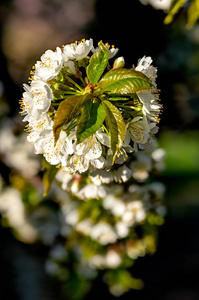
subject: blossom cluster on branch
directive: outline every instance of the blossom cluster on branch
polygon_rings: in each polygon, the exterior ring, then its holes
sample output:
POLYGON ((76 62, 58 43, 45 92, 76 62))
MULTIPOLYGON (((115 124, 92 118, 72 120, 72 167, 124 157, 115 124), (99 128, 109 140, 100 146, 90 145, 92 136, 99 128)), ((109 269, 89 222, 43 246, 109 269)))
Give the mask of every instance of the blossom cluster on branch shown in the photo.
POLYGON ((157 68, 153 67, 151 57, 143 56, 133 68, 124 68, 125 62, 124 57, 118 57, 111 64, 111 59, 116 55, 119 49, 99 41, 97 49, 93 47, 93 40, 89 39, 56 48, 56 51, 47 50, 36 63, 31 72, 29 84, 24 84, 25 91, 21 100, 23 121, 27 121, 28 141, 33 144, 35 154, 43 155, 42 165, 44 189, 44 195, 50 194, 58 204, 59 228, 54 235, 37 236, 50 245, 52 249, 46 264, 46 271, 68 285, 79 279, 78 291, 71 290, 71 299, 82 299, 88 287, 87 279, 94 279, 100 270, 104 270, 104 279, 107 283, 112 294, 118 296, 132 288, 140 289, 143 285, 141 280, 134 278, 129 270, 135 259, 148 253, 154 253, 156 246, 157 227, 164 222, 165 209, 161 202, 164 191, 164 184, 150 181, 150 176, 164 169, 164 151, 156 148, 155 135, 158 131, 158 126, 162 106, 159 102, 159 91, 156 84, 157 68), (70 277, 66 274, 70 263, 72 264, 70 277), (52 185, 55 179, 59 182, 60 189, 56 184, 52 185), (49 236, 53 237, 49 243, 49 236))
POLYGON ((108 173, 114 169, 116 181, 125 181, 125 174, 130 175, 129 170, 125 164, 133 152, 151 145, 154 141, 154 135, 158 130, 159 116, 163 106, 159 103, 159 92, 156 85, 157 69, 151 65, 153 59, 145 56, 139 60, 137 66, 130 69, 124 68, 124 57, 118 57, 111 66, 109 60, 116 55, 119 49, 99 41, 97 49, 93 47, 93 40, 91 39, 56 48, 56 51, 47 50, 36 63, 32 70, 29 85, 24 84, 25 91, 21 100, 22 115, 26 115, 23 121, 27 121, 28 141, 32 143, 36 154, 42 154, 50 165, 55 166, 70 174, 97 171, 99 176, 106 178, 108 173), (124 167, 117 171, 120 165, 124 167))
MULTIPOLYGON (((164 149, 150 147, 145 150, 133 153, 129 159, 129 165, 132 171, 131 180, 118 184, 100 175, 86 173, 80 174, 76 173, 72 174, 59 170, 55 177, 58 184, 54 183, 47 198, 42 198, 39 156, 33 156, 33 147, 27 142, 25 133, 15 135, 18 124, 14 124, 9 121, 5 123, 0 136, 6 141, 0 151, 6 166, 12 169, 11 187, 6 187, 6 183, 2 181, 2 191, 0 195, 0 210, 3 220, 3 224, 12 228, 15 237, 24 243, 45 245, 49 253, 46 258, 45 267, 47 273, 56 278, 63 286, 67 285, 67 298, 72 299, 86 299, 86 295, 91 287, 91 283, 97 278, 104 281, 113 295, 118 296, 131 289, 141 289, 143 285, 142 279, 134 278, 132 265, 138 258, 155 252, 157 243, 158 227, 164 223, 165 207, 162 200, 165 188, 163 184, 155 180, 155 175, 164 169, 164 149)), ((105 173, 114 175, 116 169, 105 173)), ((51 167, 47 172, 52 172, 51 167)))

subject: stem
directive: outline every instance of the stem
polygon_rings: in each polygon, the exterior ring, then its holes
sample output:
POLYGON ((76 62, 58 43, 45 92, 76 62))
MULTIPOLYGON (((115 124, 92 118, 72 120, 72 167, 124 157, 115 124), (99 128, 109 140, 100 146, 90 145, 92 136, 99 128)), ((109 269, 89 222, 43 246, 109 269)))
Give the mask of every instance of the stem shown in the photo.
POLYGON ((107 99, 111 102, 115 101, 119 101, 121 100, 115 99, 107 99))
POLYGON ((80 92, 78 91, 74 92, 70 91, 72 92, 65 91, 67 92, 63 93, 63 95, 73 95, 80 94, 80 92))
POLYGON ((106 132, 107 134, 108 132, 108 131, 104 124, 102 124, 103 127, 106 132))
POLYGON ((70 94, 68 96, 66 95, 65 94, 63 98, 55 98, 51 101, 57 101, 55 102, 51 102, 54 103, 55 103, 58 101, 62 101, 66 99, 66 98, 70 98, 71 96, 72 95, 74 94, 70 94))
POLYGON ((57 106, 61 104, 59 103, 52 103, 51 102, 52 106, 57 106))
POLYGON ((134 109, 136 111, 141 111, 141 108, 133 106, 129 106, 116 104, 116 106, 123 108, 127 108, 134 109))
POLYGON ((77 119, 75 119, 70 123, 72 124, 68 125, 67 130, 68 131, 72 130, 77 124, 77 119))
POLYGON ((81 82, 83 83, 84 87, 86 87, 86 83, 84 79, 82 78, 84 77, 80 77, 81 82))
POLYGON ((58 82, 60 86, 62 86, 67 89, 75 92, 76 91, 78 91, 76 89, 65 84, 59 81, 58 82))
POLYGON ((79 88, 79 91, 83 92, 83 89, 71 78, 67 75, 65 75, 69 82, 70 82, 77 87, 78 90, 79 88))
POLYGON ((127 113, 130 114, 130 111, 129 110, 125 110, 124 108, 123 113, 127 113))
POLYGON ((128 97, 129 98, 125 97, 111 97, 110 96, 109 101, 128 101, 131 99, 128 97))

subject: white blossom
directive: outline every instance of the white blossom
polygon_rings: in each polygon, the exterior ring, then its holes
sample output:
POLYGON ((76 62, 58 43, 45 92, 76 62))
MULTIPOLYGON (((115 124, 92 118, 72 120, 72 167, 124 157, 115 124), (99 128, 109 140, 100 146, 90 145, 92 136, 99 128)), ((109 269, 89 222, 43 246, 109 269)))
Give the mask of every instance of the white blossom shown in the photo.
POLYGON ((47 133, 52 131, 52 122, 50 118, 47 114, 43 114, 39 120, 36 120, 33 118, 30 119, 29 122, 27 131, 30 132, 27 137, 27 139, 29 142, 34 144, 35 142, 39 137, 39 136, 42 132, 47 133))
POLYGON ((53 78, 58 74, 62 67, 63 66, 62 53, 61 49, 58 47, 57 46, 56 51, 48 50, 41 56, 41 61, 37 61, 35 65, 35 76, 41 79, 42 80, 47 81, 53 78))
POLYGON ((117 182, 125 182, 129 180, 131 176, 131 169, 129 169, 126 165, 122 165, 124 166, 118 168, 118 169, 113 171, 114 179, 117 182))
POLYGON ((138 60, 138 65, 137 63, 136 69, 137 71, 141 71, 141 72, 148 69, 152 62, 153 61, 151 57, 148 57, 144 56, 144 57, 138 60))
POLYGON ((114 243, 117 239, 117 235, 115 231, 112 227, 112 226, 107 223, 103 222, 101 222, 93 226, 92 230, 91 231, 91 235, 90 233, 92 239, 96 240, 103 245, 106 245, 110 243, 114 243))
POLYGON ((33 146, 27 142, 27 137, 25 133, 24 133, 19 136, 14 136, 14 128, 12 123, 6 122, 2 127, 0 133, 0 140, 2 141, 0 149, 0 153, 3 157, 6 165, 18 171, 23 177, 27 178, 31 178, 36 175, 39 171, 40 167, 40 162, 38 158, 33 154, 33 146))
POLYGON ((129 138, 136 144, 146 144, 147 141, 149 137, 150 128, 148 123, 146 119, 141 117, 135 117, 133 120, 128 123, 127 124, 126 128, 127 130, 126 134, 127 138, 129 138))
POLYGON ((101 197, 99 198, 104 198, 106 196, 107 192, 105 187, 103 186, 97 186, 93 184, 88 184, 76 194, 78 198, 83 199, 95 199, 101 197))
POLYGON ((53 98, 52 92, 49 85, 46 82, 39 80, 35 81, 32 81, 30 90, 32 95, 33 101, 33 107, 36 109, 40 109, 46 112, 48 111, 51 103, 51 101, 53 98))
POLYGON ((106 209, 111 211, 114 216, 122 216, 126 208, 126 206, 124 202, 119 198, 112 194, 108 194, 103 200, 103 207, 106 209))
POLYGON ((79 155, 80 156, 84 156, 86 159, 91 160, 96 159, 100 157, 102 153, 102 149, 101 145, 97 140, 95 136, 96 135, 92 135, 86 139, 81 143, 76 146, 75 154, 79 155))
POLYGON ((69 168, 73 174, 74 173, 77 171, 80 171, 78 172, 82 173, 88 170, 89 166, 89 161, 83 156, 79 156, 75 154, 70 158, 69 163, 69 168))
POLYGON ((123 238, 127 237, 127 236, 129 233, 129 228, 128 224, 125 223, 121 221, 119 222, 117 222, 115 226, 116 231, 119 238, 123 238))
POLYGON ((35 229, 26 217, 25 209, 24 205, 22 201, 22 196, 20 192, 16 189, 12 188, 8 188, 4 190, 3 190, 1 194, 0 195, 0 211, 3 216, 8 220, 10 226, 16 230, 18 233, 20 241, 21 239, 23 242, 30 243, 36 241, 38 235, 36 230, 35 229))
POLYGON ((98 269, 109 268, 114 269, 118 267, 121 263, 122 261, 120 256, 115 250, 111 249, 105 254, 107 255, 102 255, 96 254, 98 255, 93 255, 90 259, 89 264, 93 267, 100 268, 98 269))
POLYGON ((108 184, 114 180, 114 176, 112 171, 110 170, 97 170, 93 172, 89 176, 93 183, 97 185, 101 185, 103 183, 108 184))
POLYGON ((78 42, 73 43, 69 45, 65 45, 63 48, 63 59, 64 61, 68 61, 70 59, 75 59, 79 60, 84 58, 88 55, 91 50, 91 49, 93 46, 93 41, 92 39, 88 40, 84 40, 83 38, 83 40, 78 43, 78 42))
POLYGON ((153 159, 157 162, 158 162, 162 161, 165 157, 166 154, 164 149, 160 148, 157 149, 153 151, 151 156, 152 156, 153 159))
POLYGON ((152 6, 156 9, 160 9, 165 11, 166 13, 169 9, 170 5, 172 1, 173 0, 140 0, 141 3, 145 5, 150 4, 152 6))
POLYGON ((68 173, 63 171, 64 170, 60 169, 57 174, 56 177, 57 180, 62 183, 62 189, 65 190, 68 188, 71 181, 74 177, 74 175, 68 173))
POLYGON ((78 221, 79 217, 78 206, 78 202, 73 201, 75 202, 70 202, 63 205, 62 206, 62 210, 66 223, 71 225, 75 225, 78 221))
POLYGON ((106 266, 110 268, 116 268, 121 264, 122 260, 119 254, 115 251, 111 249, 107 252, 105 259, 106 259, 106 266))
POLYGON ((94 255, 90 258, 89 263, 90 266, 93 267, 100 269, 103 269, 104 268, 106 264, 106 260, 104 255, 103 255, 98 254, 94 255))
POLYGON ((93 225, 92 221, 90 220, 92 219, 86 218, 88 219, 84 219, 83 221, 77 223, 75 227, 77 231, 87 236, 89 236, 91 232, 93 225))
POLYGON ((138 201, 132 201, 127 204, 126 210, 123 215, 122 218, 122 222, 123 222, 129 226, 131 226, 136 222, 140 222, 144 220, 146 216, 146 212, 143 205, 141 201, 137 200, 138 201))
MULTIPOLYGON (((87 171, 89 168, 93 171, 97 169, 103 169, 106 165, 106 161, 102 155, 102 147, 101 143, 107 144, 107 134, 102 133, 101 131, 97 131, 96 133, 92 135, 87 138, 82 142, 76 145, 75 143, 73 144, 75 148, 74 153, 74 154, 70 159, 68 163, 69 169, 70 167, 71 172, 75 172, 78 171, 81 173, 87 171)), ((74 137, 75 142, 76 141, 76 137, 74 137)))
MULTIPOLYGON (((115 46, 110 47, 110 46, 108 43, 104 45, 107 47, 107 48, 109 52, 109 59, 113 58, 117 53, 119 50, 120 49, 113 47, 115 46)), ((93 46, 91 50, 93 53, 94 53, 98 51, 100 51, 102 50, 98 47, 94 48, 93 46)))
POLYGON ((152 167, 152 161, 150 157, 144 153, 137 152, 136 155, 136 160, 132 161, 130 165, 132 172, 132 177, 138 181, 139 182, 141 182, 145 180, 149 177, 149 172, 151 171, 152 167))

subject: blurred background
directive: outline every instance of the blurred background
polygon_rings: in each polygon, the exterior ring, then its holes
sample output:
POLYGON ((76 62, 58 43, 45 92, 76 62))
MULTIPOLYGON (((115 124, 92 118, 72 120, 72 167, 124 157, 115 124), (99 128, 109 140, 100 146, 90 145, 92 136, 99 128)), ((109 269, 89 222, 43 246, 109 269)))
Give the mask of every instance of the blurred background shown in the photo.
MULTIPOLYGON (((0 108, 1 144, 0 148, 1 188, 7 188, 0 202, 1 219, 0 238, 0 299, 27 300, 49 300, 53 299, 60 300, 66 299, 58 282, 49 278, 44 269, 44 263, 49 245, 52 241, 57 229, 48 225, 49 218, 54 218, 48 199, 42 200, 42 183, 39 171, 41 162, 36 158, 30 145, 25 143, 26 136, 21 135, 24 125, 19 114, 19 100, 22 95, 22 84, 28 82, 29 73, 36 60, 47 50, 85 38, 93 38, 95 46, 101 40, 119 48, 119 55, 124 57, 128 68, 137 64, 138 59, 145 55, 153 57, 154 66, 158 67, 158 86, 161 90, 161 99, 164 109, 159 126, 158 143, 166 152, 165 162, 166 168, 157 178, 166 185, 165 203, 167 207, 165 223, 159 230, 159 239, 157 251, 153 256, 146 256, 138 259, 133 267, 135 276, 143 279, 145 285, 142 290, 129 292, 120 298, 171 300, 199 300, 199 286, 198 282, 199 266, 199 100, 199 23, 188 29, 186 7, 179 12, 172 24, 167 25, 163 23, 170 1, 84 0, 1 0, 0 9, 1 26, 0 31, 0 108), (41 200, 43 208, 34 214, 40 214, 47 221, 40 226, 41 235, 48 226, 48 235, 43 237, 43 243, 33 243, 35 236, 34 228, 25 222, 25 213, 20 205, 21 195, 24 204, 27 200, 35 209, 41 200), (3 213, 10 204, 12 208, 6 222, 3 213), (18 228, 17 233, 9 228, 18 228), (9 199, 14 199, 15 204, 9 199)), ((115 298, 109 295, 106 288, 101 281, 96 280, 86 298, 91 300, 97 296, 115 298)))

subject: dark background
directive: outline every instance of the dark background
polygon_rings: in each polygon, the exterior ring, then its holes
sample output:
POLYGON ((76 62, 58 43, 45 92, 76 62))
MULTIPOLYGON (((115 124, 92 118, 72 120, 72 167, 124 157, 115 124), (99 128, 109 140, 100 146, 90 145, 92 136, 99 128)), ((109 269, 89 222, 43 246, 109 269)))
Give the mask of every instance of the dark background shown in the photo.
MULTIPOLYGON (((158 247, 156 254, 138 259, 133 267, 133 274, 144 281, 145 285, 142 291, 132 291, 124 295, 120 299, 199 300, 199 166, 199 159, 198 155, 199 145, 199 27, 197 23, 190 31, 186 27, 186 9, 182 10, 177 16, 173 24, 167 26, 163 24, 165 13, 148 5, 144 6, 137 0, 132 1, 78 0, 72 1, 56 0, 44 1, 14 0, 12 1, 1 1, 0 9, 1 27, 0 69, 1 125, 7 117, 16 118, 19 110, 18 100, 22 93, 22 84, 27 81, 31 67, 44 51, 84 38, 92 37, 96 46, 99 40, 113 44, 120 49, 118 54, 124 57, 128 68, 136 64, 138 59, 145 55, 153 57, 154 66, 158 66, 158 86, 161 90, 161 99, 164 106, 164 111, 159 126, 158 143, 166 152, 166 170, 157 178, 166 185, 165 202, 168 210, 164 225, 160 228, 158 247)), ((46 247, 35 245, 25 245, 14 238, 9 228, 0 227, 0 299, 27 300, 35 299, 40 300, 62 299, 59 283, 51 280, 44 272, 43 264, 47 251, 46 247)), ((86 299, 91 299, 99 297, 115 298, 108 294, 107 287, 100 281, 96 280, 86 299)), ((1 164, 2 177, 8 186, 10 183, 10 169, 2 159, 1 164)))

